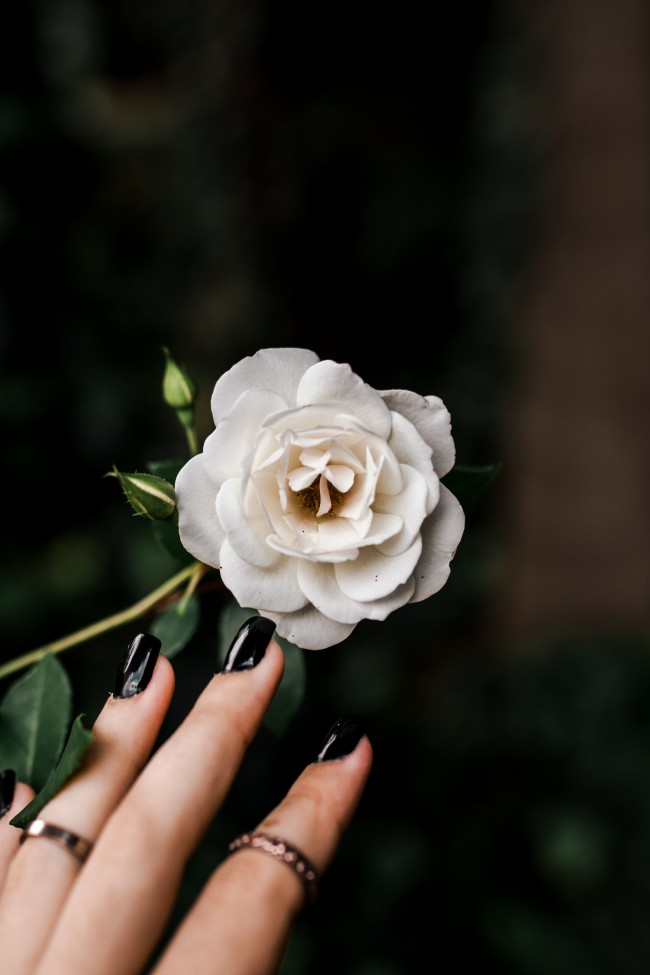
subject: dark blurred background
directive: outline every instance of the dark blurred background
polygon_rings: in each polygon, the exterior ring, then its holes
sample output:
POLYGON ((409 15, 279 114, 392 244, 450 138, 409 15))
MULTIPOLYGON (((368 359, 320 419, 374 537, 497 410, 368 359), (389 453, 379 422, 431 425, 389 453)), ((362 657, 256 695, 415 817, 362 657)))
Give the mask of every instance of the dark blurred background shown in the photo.
MULTIPOLYGON (((451 410, 458 462, 477 466, 502 460, 504 470, 471 512, 447 587, 425 604, 404 608, 382 624, 363 622, 343 645, 306 656, 306 702, 282 738, 262 728, 228 802, 191 863, 170 932, 235 834, 255 823, 313 754, 330 722, 347 710, 367 715, 377 756, 367 793, 323 885, 318 909, 299 918, 282 974, 394 975, 479 965, 486 974, 646 973, 650 962, 648 852, 650 738, 648 360, 650 277, 648 9, 642 0, 488 0, 442 5, 331 4, 317 10, 291 1, 27 0, 4 11, 0 39, 0 384, 3 505, 0 662, 131 605, 178 568, 130 511, 108 469, 142 470, 147 462, 185 455, 184 435, 160 394, 165 345, 200 382, 199 431, 210 433, 209 397, 214 382, 232 363, 264 346, 296 345, 349 364, 372 386, 438 394, 451 410)), ((95 718, 132 630, 126 626, 61 656, 74 686, 75 710, 95 718)), ((204 623, 197 638, 175 661, 179 689, 164 734, 175 727, 215 668, 221 595, 203 598, 204 623)))

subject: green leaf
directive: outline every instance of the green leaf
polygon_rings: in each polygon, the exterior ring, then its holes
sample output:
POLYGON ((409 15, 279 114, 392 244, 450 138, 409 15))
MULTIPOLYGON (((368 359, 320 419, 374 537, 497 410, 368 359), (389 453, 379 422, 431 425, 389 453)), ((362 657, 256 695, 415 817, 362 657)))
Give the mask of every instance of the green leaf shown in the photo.
MULTIPOLYGON (((303 702, 306 688, 306 671, 304 651, 275 634, 275 638, 282 648, 285 659, 284 673, 279 686, 264 719, 265 726, 279 738, 283 735, 303 702)), ((258 615, 256 610, 240 606, 233 600, 222 610, 219 621, 219 634, 218 663, 221 668, 233 639, 241 625, 252 616, 258 615)))
POLYGON ((196 559, 183 547, 180 540, 177 519, 173 516, 168 519, 150 522, 151 528, 157 541, 166 552, 183 564, 189 564, 196 559))
POLYGON ((441 483, 445 485, 458 500, 466 514, 474 507, 485 489, 492 483, 502 468, 501 461, 488 465, 481 466, 455 465, 451 471, 441 479, 441 483))
POLYGON ((151 474, 164 479, 173 484, 174 484, 179 471, 187 463, 186 459, 177 459, 158 461, 152 461, 147 463, 147 469, 151 474))
POLYGON ((69 679, 62 665, 53 654, 47 653, 22 677, 12 684, 0 705, 0 767, 13 768, 19 780, 27 782, 37 791, 42 788, 61 753, 71 717, 72 693, 69 679))
POLYGON ((40 811, 62 788, 68 780, 78 768, 86 752, 94 740, 94 734, 83 726, 82 720, 85 715, 79 714, 73 723, 67 743, 58 763, 51 773, 42 789, 29 804, 10 821, 11 825, 21 828, 25 827, 37 816, 40 811))
POLYGON ((162 644, 162 653, 169 658, 173 656, 184 648, 194 635, 199 625, 201 613, 199 599, 193 594, 189 599, 180 599, 158 616, 149 628, 149 632, 160 639, 162 644))
POLYGON ((303 702, 306 688, 306 669, 304 651, 280 637, 274 637, 282 648, 285 659, 285 667, 282 679, 263 722, 277 737, 281 737, 286 731, 303 702))

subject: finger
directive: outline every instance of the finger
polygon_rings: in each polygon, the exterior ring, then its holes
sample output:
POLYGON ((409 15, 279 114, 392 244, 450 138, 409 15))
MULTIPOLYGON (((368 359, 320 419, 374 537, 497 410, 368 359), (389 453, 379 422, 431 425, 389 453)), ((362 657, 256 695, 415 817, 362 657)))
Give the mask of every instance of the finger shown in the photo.
POLYGON ((16 815, 34 798, 34 790, 25 783, 16 782, 14 770, 5 769, 0 771, 0 896, 4 885, 10 864, 18 849, 21 833, 19 829, 11 825, 10 821, 16 815))
MULTIPOLYGON (((164 658, 157 658, 160 642, 143 633, 130 645, 118 674, 116 688, 99 715, 93 727, 94 740, 79 769, 63 788, 40 812, 38 818, 94 842, 111 814, 135 779, 151 752, 173 694, 174 678, 171 664, 164 658)), ((28 838, 13 858, 0 904, 0 942, 3 946, 3 962, 10 971, 19 973, 32 971, 45 946, 66 898, 81 872, 86 869, 68 850, 46 838, 28 838)))
MULTIPOLYGON (((305 901, 305 890, 298 874, 277 859, 256 849, 246 848, 234 853, 214 872, 196 903, 183 922, 154 970, 154 975, 178 975, 187 970, 196 975, 208 975, 217 969, 233 975, 274 975, 281 962, 293 922, 305 901)), ((372 748, 364 734, 349 755, 333 760, 321 760, 309 765, 296 781, 283 801, 260 825, 257 830, 282 839, 306 855, 321 874, 329 865, 362 794, 372 764, 372 748)))
POLYGON ((219 673, 211 680, 182 724, 155 754, 108 823, 66 903, 52 940, 38 970, 45 975, 61 975, 92 970, 93 975, 114 975, 117 958, 121 975, 141 972, 161 936, 175 902, 185 865, 228 791, 250 741, 256 733, 283 673, 283 654, 278 644, 270 639, 274 626, 265 621, 264 657, 253 667, 239 672, 219 673))

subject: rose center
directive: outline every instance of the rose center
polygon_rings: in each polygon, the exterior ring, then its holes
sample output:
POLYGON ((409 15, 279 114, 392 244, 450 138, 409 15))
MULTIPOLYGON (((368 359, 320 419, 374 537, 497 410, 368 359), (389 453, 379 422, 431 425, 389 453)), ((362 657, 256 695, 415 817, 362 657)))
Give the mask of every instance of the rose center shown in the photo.
POLYGON ((330 484, 327 485, 328 492, 329 508, 323 504, 324 499, 321 498, 321 478, 317 477, 307 488, 293 492, 300 502, 301 506, 317 516, 324 513, 333 518, 336 514, 336 510, 345 495, 330 484), (328 509, 323 512, 320 510, 324 507, 328 509))

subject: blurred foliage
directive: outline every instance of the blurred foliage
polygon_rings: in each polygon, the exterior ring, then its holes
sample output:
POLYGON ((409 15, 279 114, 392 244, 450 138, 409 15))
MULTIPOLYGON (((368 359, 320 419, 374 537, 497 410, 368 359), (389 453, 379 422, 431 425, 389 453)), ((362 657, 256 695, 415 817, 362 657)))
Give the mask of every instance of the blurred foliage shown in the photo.
MULTIPOLYGON (((539 60, 526 26, 535 6, 512 0, 378 9, 361 3, 310 9, 292 0, 215 1, 28 0, 5 11, 0 39, 0 426, 4 512, 0 605, 3 661, 129 605, 177 570, 178 560, 130 510, 108 469, 158 471, 157 463, 186 455, 185 434, 161 395, 165 348, 186 364, 198 383, 197 418, 203 437, 210 431, 209 396, 217 377, 239 359, 265 346, 297 345, 351 365, 371 386, 438 394, 451 410, 459 463, 486 466, 499 462, 505 397, 515 364, 518 301, 535 222, 538 141, 529 118, 539 60)), ((623 634, 557 636, 532 649, 499 647, 490 631, 490 609, 504 561, 498 479, 472 511, 448 584, 438 596, 377 623, 366 621, 343 646, 305 656, 308 704, 281 735, 264 726, 247 756, 235 787, 188 868, 174 925, 234 836, 257 821, 316 752, 325 729, 345 710, 367 715, 377 758, 367 793, 323 885, 319 907, 299 918, 282 974, 400 975, 420 971, 425 957, 442 972, 477 963, 489 974, 645 972, 650 956, 645 928, 649 729, 644 704, 650 678, 647 649, 623 634)), ((218 588, 200 595, 206 626, 188 649, 174 657, 178 688, 160 739, 175 728, 218 665, 222 596, 218 588)), ((64 654, 77 712, 95 718, 132 632, 128 627, 64 654)))
POLYGON ((363 828, 344 844, 348 865, 336 865, 326 879, 320 913, 307 917, 294 942, 295 971, 418 972, 426 962, 440 971, 474 970, 525 975, 645 971, 650 957, 647 912, 650 890, 644 855, 649 843, 650 790, 646 772, 650 743, 650 661, 648 640, 620 633, 594 634, 577 633, 544 636, 512 656, 480 661, 470 649, 448 661, 428 687, 408 693, 410 716, 395 710, 385 723, 374 776, 362 807, 363 828), (354 963, 344 961, 358 945, 354 963))

